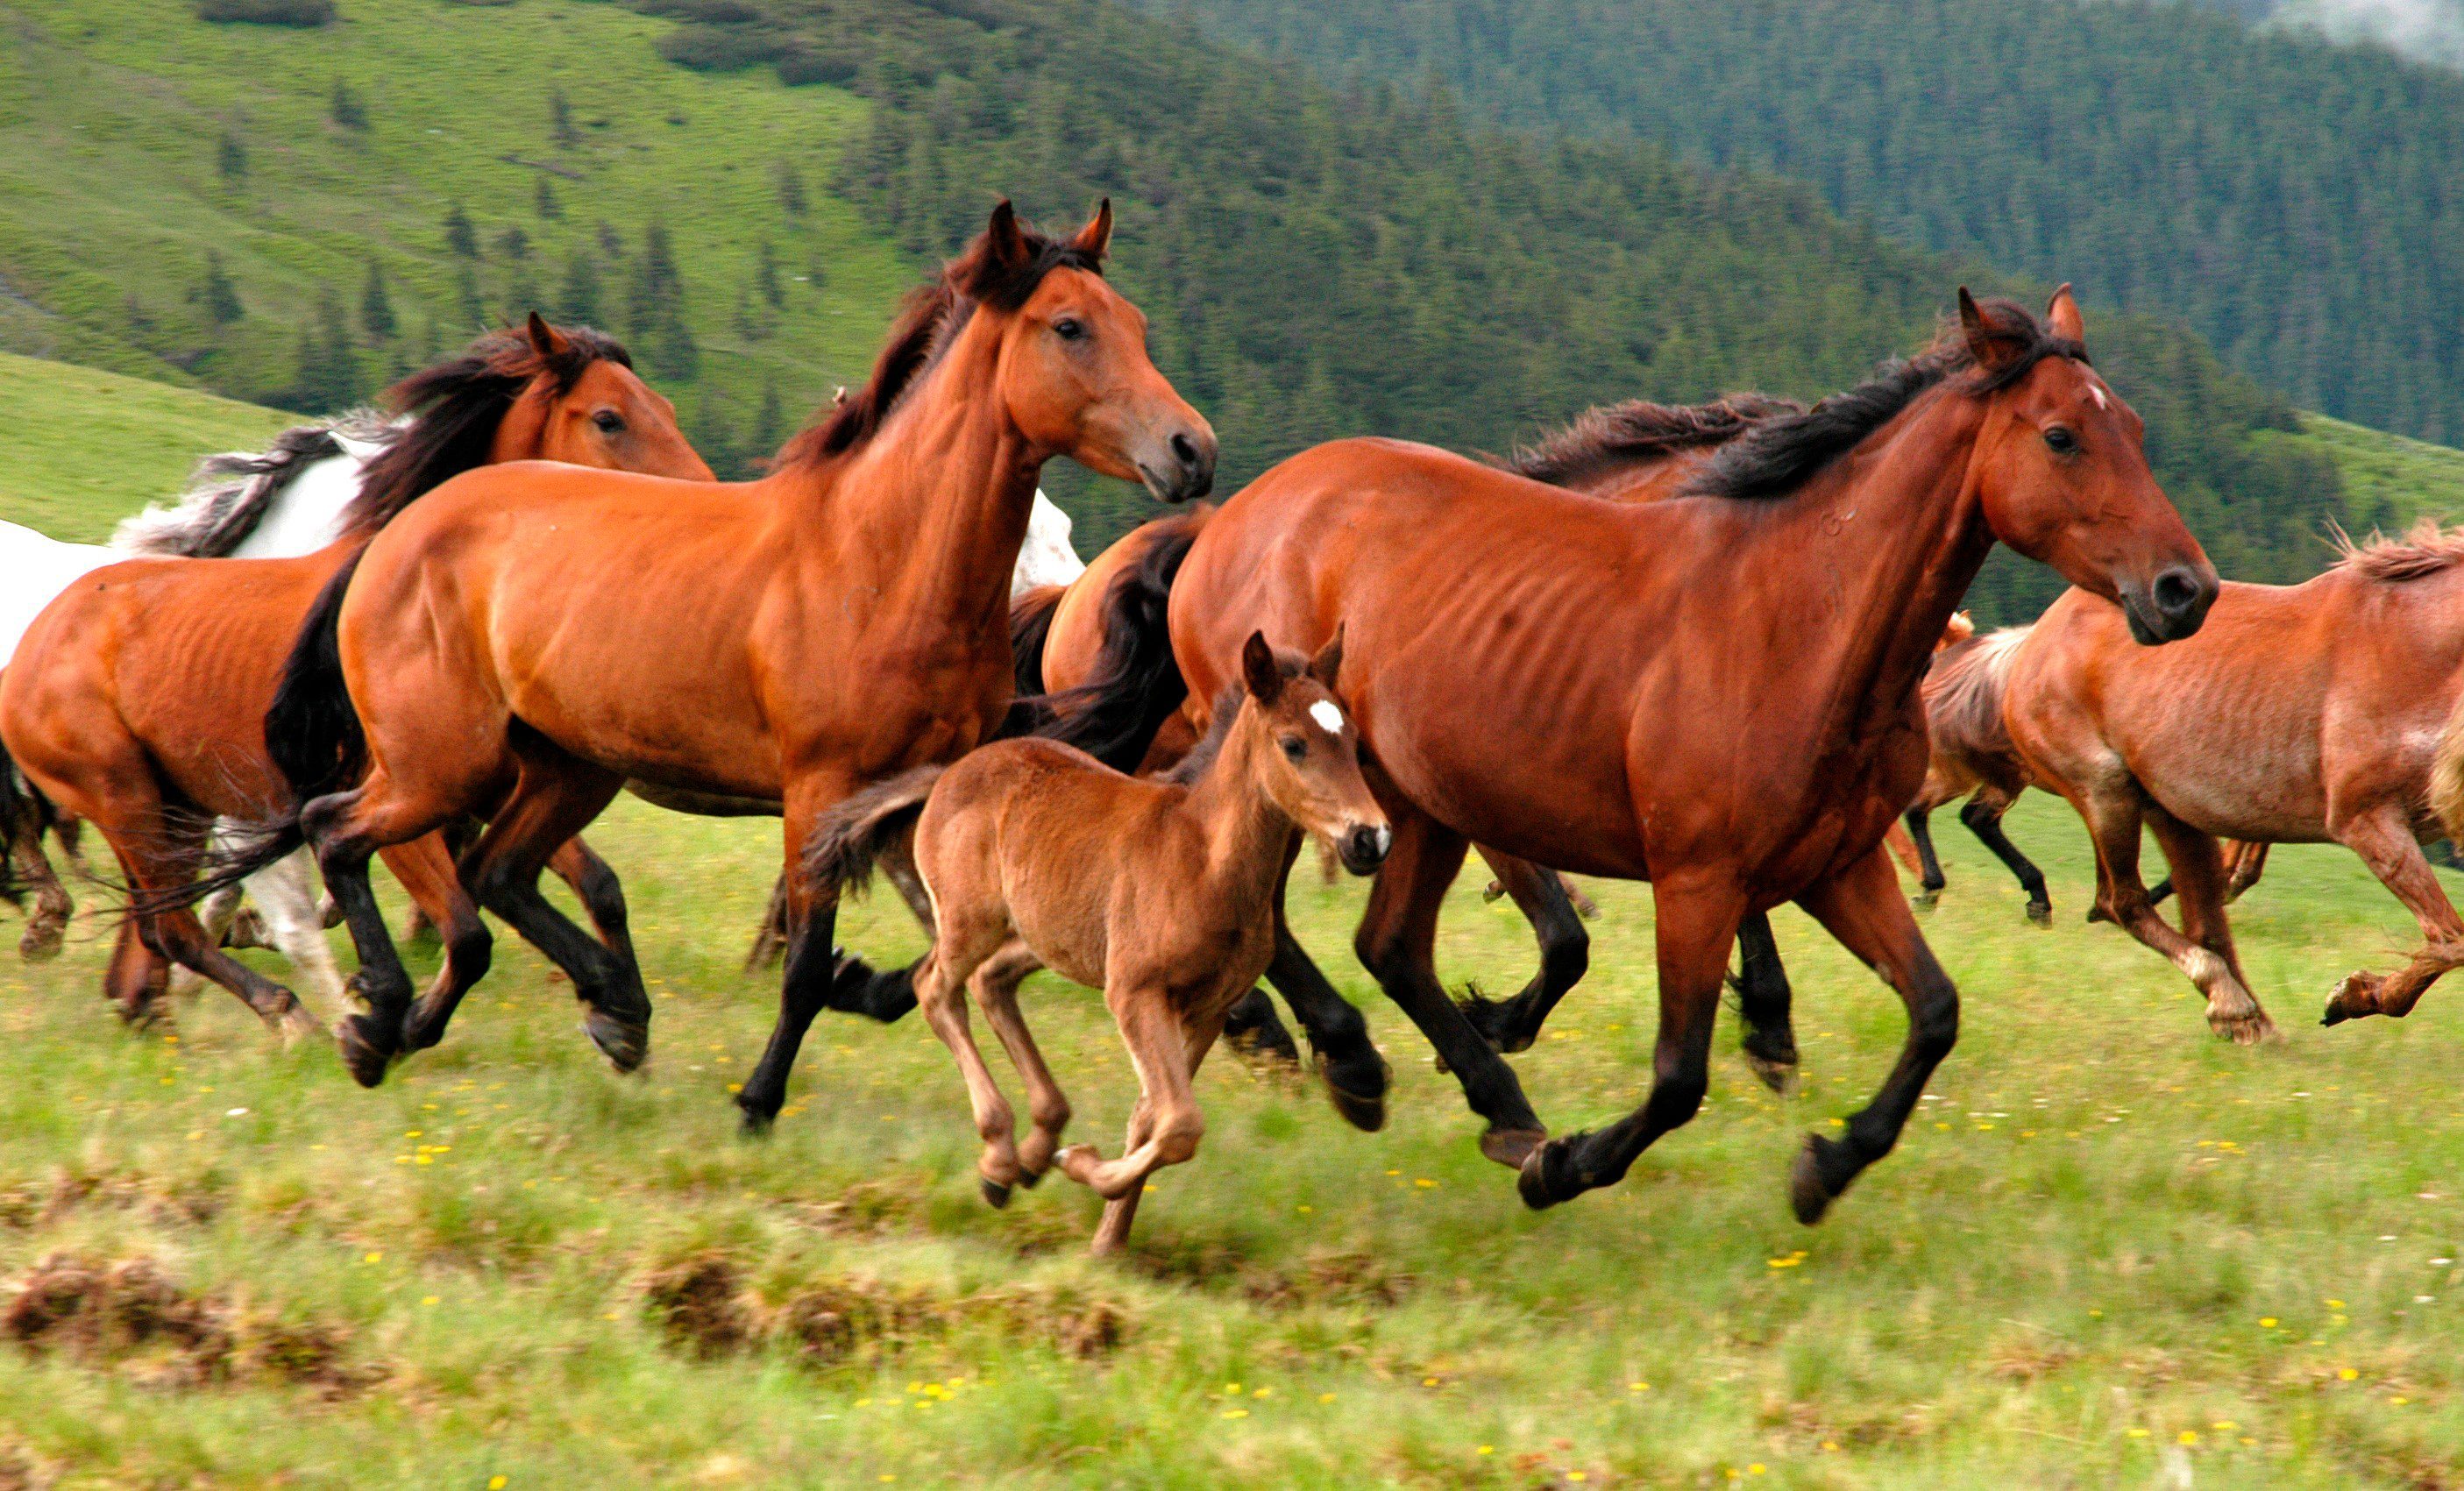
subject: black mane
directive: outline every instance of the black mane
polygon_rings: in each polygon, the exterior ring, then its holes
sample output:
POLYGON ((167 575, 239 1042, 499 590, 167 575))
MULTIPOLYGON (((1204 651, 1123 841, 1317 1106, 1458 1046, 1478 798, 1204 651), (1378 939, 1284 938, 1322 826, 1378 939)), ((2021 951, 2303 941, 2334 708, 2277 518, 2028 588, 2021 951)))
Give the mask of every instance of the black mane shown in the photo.
POLYGON ((1730 394, 1702 406, 1668 406, 1638 400, 1590 408, 1560 428, 1516 449, 1503 465, 1520 474, 1553 485, 1575 486, 1628 465, 1653 460, 1673 452, 1726 444, 1767 419, 1801 412, 1803 406, 1793 401, 1749 392, 1730 394))

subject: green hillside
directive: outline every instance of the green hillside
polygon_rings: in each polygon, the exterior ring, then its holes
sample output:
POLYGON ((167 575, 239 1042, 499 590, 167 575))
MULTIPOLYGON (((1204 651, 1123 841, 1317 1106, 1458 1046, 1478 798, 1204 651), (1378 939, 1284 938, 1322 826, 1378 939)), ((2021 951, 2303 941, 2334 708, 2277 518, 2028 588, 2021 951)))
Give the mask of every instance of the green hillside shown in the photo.
MULTIPOLYGON (((1133 0, 1149 10, 1191 18, 1227 40, 1313 61, 1333 76, 1446 82, 1487 119, 1652 139, 1705 164, 1772 169, 1816 186, 1830 204, 1907 241, 2048 278, 2075 278, 2091 296, 2188 320, 2245 370, 2305 406, 2429 438, 2464 442, 2464 76, 2371 47, 2336 47, 2304 29, 2250 31, 2236 17, 2183 4, 1981 0, 1760 0, 1707 6, 1684 0, 1430 0, 1402 7, 1375 0, 1133 0)), ((2423 17, 2442 7, 2299 7, 2303 11, 2423 17)))
POLYGON ((2426 515, 2446 523, 2464 521, 2464 451, 2395 435, 2324 416, 2304 413, 2299 434, 2280 437, 2325 454, 2338 468, 2351 511, 2359 521, 2395 531, 2426 515))
POLYGON ((296 416, 123 375, 0 353, 0 519, 25 523, 60 539, 93 542, 106 538, 117 520, 178 491, 199 457, 215 450, 252 448, 295 420, 296 416))

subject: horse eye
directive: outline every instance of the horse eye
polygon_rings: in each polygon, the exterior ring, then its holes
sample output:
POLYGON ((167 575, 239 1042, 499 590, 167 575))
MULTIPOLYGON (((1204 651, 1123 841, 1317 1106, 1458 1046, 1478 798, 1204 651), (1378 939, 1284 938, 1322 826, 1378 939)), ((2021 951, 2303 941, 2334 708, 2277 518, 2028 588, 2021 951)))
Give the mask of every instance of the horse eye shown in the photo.
POLYGON ((1085 323, 1074 318, 1066 317, 1053 321, 1054 333, 1065 341, 1075 341, 1083 339, 1089 334, 1085 323))
POLYGON ((2064 427, 2055 426, 2044 430, 2043 438, 2048 447, 2057 453, 2069 454, 2079 448, 2078 438, 2070 429, 2064 427))
POLYGON ((1287 735, 1281 738, 1280 745, 1287 757, 1295 762, 1301 761, 1307 756, 1307 742, 1297 735, 1287 735))
POLYGON ((624 428, 625 422, 622 416, 614 411, 602 409, 592 416, 593 425, 604 433, 612 434, 624 428))

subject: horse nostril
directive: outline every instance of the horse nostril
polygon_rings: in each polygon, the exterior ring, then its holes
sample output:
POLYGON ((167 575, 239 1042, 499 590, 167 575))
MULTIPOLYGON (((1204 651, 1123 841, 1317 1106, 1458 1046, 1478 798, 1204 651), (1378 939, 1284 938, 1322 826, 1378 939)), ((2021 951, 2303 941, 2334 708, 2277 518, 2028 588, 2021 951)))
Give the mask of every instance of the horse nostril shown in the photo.
POLYGON ((1173 452, 1185 468, 1196 466, 1200 458, 1197 445, 1187 433, 1175 433, 1170 442, 1173 452))
POLYGON ((2160 612, 2169 619, 2179 618, 2190 612, 2200 600, 2202 588, 2194 576, 2186 569, 2176 568, 2167 571, 2158 577, 2153 585, 2153 599, 2160 612))

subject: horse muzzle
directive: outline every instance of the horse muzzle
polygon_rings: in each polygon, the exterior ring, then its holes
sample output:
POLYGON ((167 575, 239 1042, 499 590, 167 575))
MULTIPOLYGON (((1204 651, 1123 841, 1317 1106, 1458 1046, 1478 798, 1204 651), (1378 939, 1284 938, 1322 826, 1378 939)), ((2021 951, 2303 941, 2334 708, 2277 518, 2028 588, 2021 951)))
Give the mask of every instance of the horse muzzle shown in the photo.
POLYGON ((2145 647, 2186 639, 2199 631, 2221 585, 2211 566, 2174 565, 2159 573, 2150 583, 2126 587, 2122 592, 2123 606, 2134 640, 2145 647))
POLYGON ((1161 450, 1136 462, 1142 479, 1152 495, 1168 504, 1177 504, 1206 496, 1212 492, 1219 445, 1212 431, 1202 427, 1173 432, 1161 450))
POLYGON ((1354 824, 1348 828, 1337 843, 1337 853, 1345 868, 1354 875, 1367 875, 1375 872, 1382 864, 1391 848, 1393 838, 1391 826, 1381 822, 1375 824, 1354 824))

